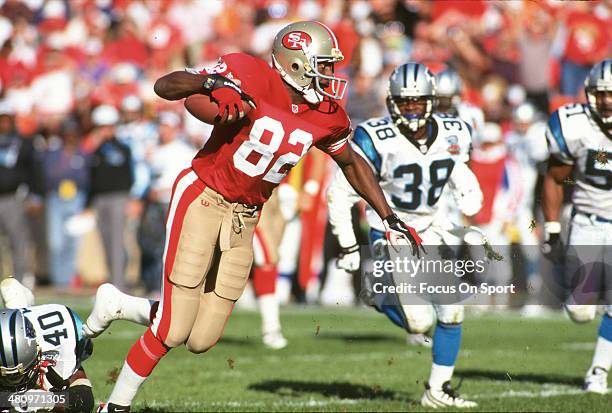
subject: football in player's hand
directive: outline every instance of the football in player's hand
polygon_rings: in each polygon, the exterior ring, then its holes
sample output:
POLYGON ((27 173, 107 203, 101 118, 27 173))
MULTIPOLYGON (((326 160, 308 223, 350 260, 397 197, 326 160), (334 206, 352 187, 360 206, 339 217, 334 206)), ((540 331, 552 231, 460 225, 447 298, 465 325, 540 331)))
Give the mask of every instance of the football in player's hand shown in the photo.
MULTIPOLYGON (((203 122, 210 124, 229 123, 227 122, 221 122, 217 115, 218 115, 219 111, 218 105, 214 102, 212 102, 208 96, 200 94, 196 94, 185 99, 184 104, 185 108, 195 117, 203 122)), ((245 116, 253 109, 247 102, 241 101, 245 116)))

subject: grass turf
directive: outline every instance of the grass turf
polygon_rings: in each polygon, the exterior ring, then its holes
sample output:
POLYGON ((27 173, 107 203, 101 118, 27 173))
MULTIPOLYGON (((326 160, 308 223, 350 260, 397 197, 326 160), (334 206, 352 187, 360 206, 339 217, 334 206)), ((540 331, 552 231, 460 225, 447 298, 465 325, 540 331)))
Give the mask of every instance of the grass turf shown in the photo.
MULTIPOLYGON (((222 341, 206 355, 192 355, 182 348, 172 350, 157 367, 136 398, 132 411, 425 411, 419 403, 431 363, 431 350, 405 345, 405 334, 372 309, 302 308, 293 307, 282 311, 283 330, 290 343, 288 348, 278 351, 267 350, 260 342, 258 313, 239 311, 232 315, 222 341)), ((540 320, 522 319, 515 314, 502 315, 468 316, 465 324, 462 347, 455 375, 455 383, 463 377, 461 395, 479 402, 479 408, 471 411, 513 411, 606 412, 612 408, 612 395, 601 396, 581 393, 580 386, 592 356, 598 323, 575 325, 560 316, 540 320)), ((93 384, 96 400, 101 403, 110 393, 114 380, 130 347, 145 329, 126 322, 115 322, 108 331, 95 340, 94 355, 83 364, 93 384)), ((73 306, 85 319, 87 307, 73 306)))

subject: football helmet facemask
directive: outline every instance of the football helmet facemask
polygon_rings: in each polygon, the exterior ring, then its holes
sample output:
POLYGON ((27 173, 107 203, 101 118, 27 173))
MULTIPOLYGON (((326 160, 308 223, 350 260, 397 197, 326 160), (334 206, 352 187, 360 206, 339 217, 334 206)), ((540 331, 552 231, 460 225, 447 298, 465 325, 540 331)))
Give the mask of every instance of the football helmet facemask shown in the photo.
POLYGON ((417 63, 406 63, 396 68, 390 76, 387 97, 387 104, 388 110, 393 121, 397 126, 405 127, 413 133, 425 125, 427 120, 432 115, 436 97, 436 85, 434 76, 425 65, 417 63))
POLYGON ((41 358, 41 352, 36 340, 36 333, 32 324, 23 314, 20 310, 12 309, 4 309, 0 311, 0 334, 3 346, 0 350, 3 354, 2 361, 2 366, 0 366, 0 389, 7 391, 19 391, 29 389, 34 385, 37 379, 38 369, 41 358))
POLYGON ((587 99, 589 108, 592 114, 607 127, 612 127, 612 59, 606 59, 593 66, 585 80, 585 92, 587 99))
POLYGON ((338 46, 338 42, 332 31, 325 25, 316 21, 300 21, 288 25, 277 34, 273 42, 272 55, 273 66, 278 70, 283 80, 303 95, 308 102, 315 104, 321 102, 325 96, 335 99, 342 99, 347 88, 347 80, 333 76, 333 64, 342 61, 344 58, 338 46), (332 65, 332 75, 322 73, 319 65, 332 65))
POLYGON ((461 101, 462 83, 460 78, 456 71, 450 68, 448 68, 438 73, 435 77, 436 81, 436 97, 437 101, 436 110, 438 112, 453 114, 457 114, 457 108, 461 101))

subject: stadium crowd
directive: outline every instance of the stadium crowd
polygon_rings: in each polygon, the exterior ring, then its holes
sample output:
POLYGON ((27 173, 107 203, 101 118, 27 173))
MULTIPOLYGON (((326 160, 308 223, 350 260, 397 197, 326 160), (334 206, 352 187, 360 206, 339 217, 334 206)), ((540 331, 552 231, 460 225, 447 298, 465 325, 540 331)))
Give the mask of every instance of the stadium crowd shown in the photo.
MULTIPOLYGON (((105 257, 103 277, 124 290, 139 285, 152 295, 159 289, 164 239, 164 218, 174 177, 185 168, 212 129, 189 115, 180 104, 156 98, 152 85, 157 78, 172 70, 213 65, 219 56, 241 50, 269 60, 271 41, 279 29, 294 19, 322 20, 335 31, 346 60, 336 70, 349 79, 349 92, 344 102, 354 125, 367 118, 385 114, 386 83, 391 69, 409 60, 427 64, 434 72, 451 66, 461 75, 463 100, 483 109, 484 123, 475 131, 472 167, 484 191, 484 207, 472 223, 483 227, 495 245, 516 244, 537 245, 539 211, 536 187, 546 153, 544 127, 547 114, 569 101, 584 101, 583 80, 593 64, 611 54, 612 2, 515 1, 285 0, 0 0, 0 253, 2 274, 14 274, 30 286, 48 281, 60 290, 102 281, 86 274, 96 261, 94 257, 77 266, 78 256, 96 256, 98 241, 85 238, 97 226, 105 257)), ((316 301, 321 290, 320 279, 335 270, 326 264, 336 248, 326 224, 324 189, 334 170, 331 161, 310 154, 301 167, 294 168, 285 187, 294 190, 279 265, 285 300, 290 290, 306 292, 300 299, 316 301)), ((336 302, 346 280, 329 275, 328 302, 336 302)), ((539 256, 531 256, 529 272, 537 279, 539 256)), ((325 301, 326 288, 322 288, 320 299, 325 301)))

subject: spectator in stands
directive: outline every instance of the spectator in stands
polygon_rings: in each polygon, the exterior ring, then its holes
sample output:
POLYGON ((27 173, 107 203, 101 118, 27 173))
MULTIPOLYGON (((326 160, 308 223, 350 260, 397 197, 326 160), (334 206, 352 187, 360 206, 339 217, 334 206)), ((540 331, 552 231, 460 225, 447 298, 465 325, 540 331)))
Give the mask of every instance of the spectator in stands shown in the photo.
POLYGON ((93 153, 90 170, 90 188, 88 204, 92 205, 96 212, 96 217, 104 246, 111 282, 119 289, 125 288, 126 249, 124 241, 124 232, 126 224, 126 211, 134 179, 132 155, 128 146, 118 141, 116 137, 115 125, 119 122, 119 112, 111 105, 100 105, 94 109, 92 113, 93 131, 94 139, 99 141, 100 145, 93 153))
POLYGON ((70 118, 65 120, 61 127, 59 139, 55 137, 50 139, 46 151, 43 156, 42 165, 43 188, 46 202, 47 239, 49 254, 50 277, 54 286, 60 288, 69 287, 75 274, 77 246, 77 237, 69 232, 66 225, 69 219, 81 213, 85 205, 89 182, 89 156, 79 146, 81 131, 76 121, 70 118))
POLYGON ((25 138, 17 134, 14 124, 14 111, 6 102, 0 101, 0 234, 7 236, 9 241, 13 267, 13 274, 15 278, 32 286, 33 280, 28 263, 27 256, 29 236, 28 225, 24 211, 22 186, 27 185, 31 190, 35 189, 35 166, 34 151, 31 140, 25 138))
POLYGON ((190 165, 196 151, 192 146, 179 139, 180 116, 172 112, 162 112, 159 116, 159 146, 152 148, 147 157, 148 164, 151 170, 151 183, 148 189, 147 200, 142 220, 138 239, 141 250, 141 265, 142 279, 149 294, 159 292, 162 269, 162 262, 165 234, 165 217, 169 206, 173 183, 179 173, 190 165))
POLYGON ((572 9, 567 13, 563 22, 560 26, 557 33, 555 53, 561 58, 561 67, 560 92, 565 95, 576 96, 581 94, 584 80, 593 64, 609 55, 611 48, 610 37, 611 33, 610 28, 611 18, 603 13, 595 13, 599 2, 571 2, 572 9))

